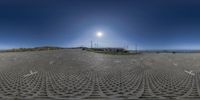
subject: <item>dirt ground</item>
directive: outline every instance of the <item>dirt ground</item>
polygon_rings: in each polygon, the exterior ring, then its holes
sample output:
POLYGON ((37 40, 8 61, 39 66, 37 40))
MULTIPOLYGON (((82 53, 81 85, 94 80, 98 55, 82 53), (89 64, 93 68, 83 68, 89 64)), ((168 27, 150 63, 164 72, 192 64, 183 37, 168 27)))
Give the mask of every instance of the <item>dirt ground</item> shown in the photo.
POLYGON ((77 99, 96 99, 100 100, 131 99, 149 99, 153 100, 164 99, 184 99, 189 100, 193 99, 200 100, 200 53, 176 53, 178 54, 162 53, 158 54, 152 53, 145 53, 137 55, 109 55, 90 52, 77 49, 66 49, 64 50, 60 50, 25 52, 18 52, 0 53, 0 99, 68 99, 72 100, 77 99))

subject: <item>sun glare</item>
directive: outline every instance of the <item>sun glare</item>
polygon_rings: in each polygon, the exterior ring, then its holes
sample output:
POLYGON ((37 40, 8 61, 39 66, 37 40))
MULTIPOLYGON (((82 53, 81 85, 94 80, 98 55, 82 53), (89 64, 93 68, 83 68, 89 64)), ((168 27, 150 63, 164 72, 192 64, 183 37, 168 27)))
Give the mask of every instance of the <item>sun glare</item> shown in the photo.
POLYGON ((102 32, 98 32, 96 33, 97 37, 102 37, 103 35, 103 33, 102 32))

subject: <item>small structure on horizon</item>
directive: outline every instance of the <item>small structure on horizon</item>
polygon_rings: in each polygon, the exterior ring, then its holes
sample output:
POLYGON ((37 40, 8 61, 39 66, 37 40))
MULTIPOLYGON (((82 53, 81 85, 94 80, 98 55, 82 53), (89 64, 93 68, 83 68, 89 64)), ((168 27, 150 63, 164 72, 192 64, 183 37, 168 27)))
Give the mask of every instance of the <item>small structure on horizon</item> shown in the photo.
POLYGON ((106 52, 122 52, 127 51, 123 48, 98 48, 101 49, 106 52))
POLYGON ((91 50, 99 52, 111 52, 116 53, 120 52, 124 53, 128 51, 127 50, 123 48, 113 48, 110 47, 106 48, 91 48, 91 50))

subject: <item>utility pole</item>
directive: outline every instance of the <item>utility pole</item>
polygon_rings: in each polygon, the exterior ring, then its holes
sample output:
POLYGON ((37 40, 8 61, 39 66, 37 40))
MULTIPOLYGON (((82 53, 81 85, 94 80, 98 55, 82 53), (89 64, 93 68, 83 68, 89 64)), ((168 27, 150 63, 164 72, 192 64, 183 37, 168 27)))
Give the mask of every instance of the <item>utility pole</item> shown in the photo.
POLYGON ((136 53, 138 53, 137 48, 137 43, 135 46, 136 53))
POLYGON ((91 48, 93 48, 93 41, 91 39, 91 48))
POLYGON ((97 49, 99 46, 98 40, 97 39, 97 49))

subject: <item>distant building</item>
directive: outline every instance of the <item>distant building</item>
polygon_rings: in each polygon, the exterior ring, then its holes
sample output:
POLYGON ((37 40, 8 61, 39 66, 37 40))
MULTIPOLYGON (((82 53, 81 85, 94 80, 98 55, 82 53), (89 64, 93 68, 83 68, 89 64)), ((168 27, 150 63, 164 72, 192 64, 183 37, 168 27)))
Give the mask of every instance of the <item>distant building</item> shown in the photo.
POLYGON ((127 51, 123 48, 92 48, 96 51, 100 51, 109 52, 125 52, 127 51))

